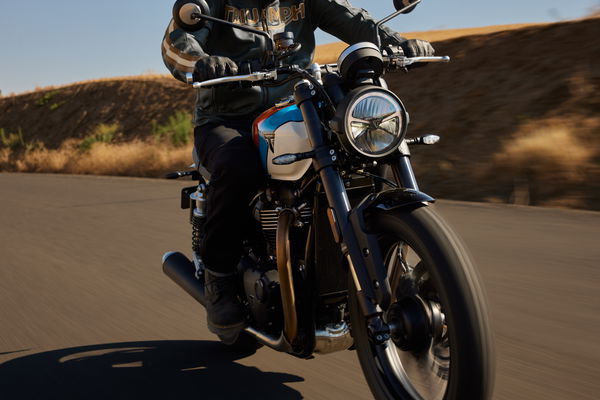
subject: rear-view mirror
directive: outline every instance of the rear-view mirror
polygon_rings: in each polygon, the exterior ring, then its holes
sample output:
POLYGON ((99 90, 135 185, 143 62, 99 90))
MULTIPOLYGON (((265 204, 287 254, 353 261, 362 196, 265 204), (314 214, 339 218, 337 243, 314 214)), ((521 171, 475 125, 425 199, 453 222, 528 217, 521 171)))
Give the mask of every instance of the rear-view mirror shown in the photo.
POLYGON ((194 32, 202 29, 207 22, 200 17, 203 15, 209 15, 210 10, 206 0, 177 0, 173 7, 173 18, 176 24, 182 29, 189 32, 194 32))
MULTIPOLYGON (((411 4, 416 2, 416 0, 394 0, 394 6, 397 11, 409 6, 411 4)), ((416 3, 413 7, 409 8, 402 13, 406 14, 410 12, 411 12, 416 8, 417 4, 416 3)))

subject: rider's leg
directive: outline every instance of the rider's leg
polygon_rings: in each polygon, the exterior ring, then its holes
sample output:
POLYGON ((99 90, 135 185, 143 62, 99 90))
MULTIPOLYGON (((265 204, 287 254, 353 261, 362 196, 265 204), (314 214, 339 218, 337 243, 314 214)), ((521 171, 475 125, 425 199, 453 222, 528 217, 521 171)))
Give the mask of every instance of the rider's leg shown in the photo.
POLYGON ((248 204, 265 178, 256 149, 251 141, 250 121, 234 121, 225 123, 209 123, 196 128, 195 133, 195 145, 203 166, 212 174, 207 197, 207 217, 205 222, 203 239, 201 245, 201 256, 207 269, 205 277, 209 329, 217 334, 243 327, 244 319, 241 305, 237 297, 235 270, 241 256, 244 225, 248 219, 248 204))

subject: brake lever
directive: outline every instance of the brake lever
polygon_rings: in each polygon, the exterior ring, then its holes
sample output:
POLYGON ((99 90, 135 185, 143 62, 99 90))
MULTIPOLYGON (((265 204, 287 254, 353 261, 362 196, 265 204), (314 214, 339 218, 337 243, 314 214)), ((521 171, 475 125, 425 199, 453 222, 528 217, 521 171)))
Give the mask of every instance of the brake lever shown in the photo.
POLYGON ((189 72, 186 75, 186 82, 192 85, 195 89, 199 88, 212 86, 221 84, 237 82, 253 82, 267 80, 277 80, 277 73, 276 69, 271 71, 261 72, 255 72, 250 74, 229 76, 208 80, 201 82, 193 82, 193 74, 189 72))
POLYGON ((429 57, 407 57, 404 59, 405 63, 404 66, 408 66, 413 64, 416 63, 447 63, 451 60, 449 56, 431 56, 429 57))
POLYGON ((392 56, 385 57, 387 64, 386 68, 388 71, 392 71, 400 69, 405 69, 410 66, 414 64, 421 63, 446 63, 451 61, 450 56, 440 56, 418 57, 392 56))

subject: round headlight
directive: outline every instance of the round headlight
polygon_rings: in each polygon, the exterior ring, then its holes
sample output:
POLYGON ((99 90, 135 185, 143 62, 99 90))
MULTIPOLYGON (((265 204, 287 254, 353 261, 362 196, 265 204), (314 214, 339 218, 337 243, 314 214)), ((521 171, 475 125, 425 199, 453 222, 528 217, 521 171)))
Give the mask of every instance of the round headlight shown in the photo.
POLYGON ((354 150, 367 157, 382 157, 391 153, 399 147, 406 133, 408 121, 406 110, 400 100, 392 92, 376 87, 361 87, 351 92, 343 103, 338 106, 338 112, 336 116, 336 125, 347 150, 354 150))

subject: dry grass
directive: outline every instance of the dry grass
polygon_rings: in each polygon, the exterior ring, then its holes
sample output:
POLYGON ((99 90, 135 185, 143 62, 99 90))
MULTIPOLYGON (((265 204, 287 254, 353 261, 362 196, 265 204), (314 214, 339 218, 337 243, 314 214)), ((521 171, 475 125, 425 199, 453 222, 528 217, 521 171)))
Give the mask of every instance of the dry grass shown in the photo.
POLYGON ((565 179, 569 181, 578 181, 582 179, 582 170, 586 167, 595 153, 587 144, 576 137, 571 127, 565 123, 553 121, 527 125, 511 140, 505 144, 501 152, 495 156, 495 163, 505 171, 517 175, 530 178, 534 177, 538 179, 557 178, 565 179))
MULTIPOLYGON (((402 36, 411 39, 417 38, 433 42, 446 40, 471 35, 481 35, 504 31, 513 30, 536 25, 544 25, 542 24, 511 24, 509 25, 501 25, 481 27, 443 30, 436 30, 416 32, 402 33, 402 36)), ((315 62, 322 64, 335 63, 338 57, 348 44, 341 42, 336 42, 322 45, 317 47, 315 57, 315 62)))
POLYGON ((172 170, 185 168, 191 161, 191 146, 181 147, 173 147, 160 143, 136 141, 132 142, 115 144, 105 143, 97 143, 88 151, 81 151, 78 141, 67 141, 59 149, 51 150, 40 148, 30 151, 16 151, 6 148, 0 150, 0 170, 18 172, 61 173, 123 176, 152 177, 159 177, 172 170))
POLYGON ((511 140, 506 142, 500 152, 496 154, 488 171, 489 176, 512 178, 514 185, 511 202, 518 204, 547 205, 574 207, 583 207, 584 196, 579 191, 586 183, 594 180, 595 168, 594 158, 599 155, 599 151, 573 129, 573 124, 557 119, 526 124, 511 140))

